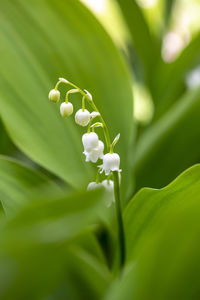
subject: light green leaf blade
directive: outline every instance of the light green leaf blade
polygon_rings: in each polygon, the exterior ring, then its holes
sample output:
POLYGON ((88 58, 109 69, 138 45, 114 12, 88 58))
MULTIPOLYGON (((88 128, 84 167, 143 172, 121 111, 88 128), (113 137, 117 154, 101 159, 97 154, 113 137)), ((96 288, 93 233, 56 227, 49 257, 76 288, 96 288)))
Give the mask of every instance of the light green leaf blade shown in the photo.
POLYGON ((0 121, 0 153, 4 155, 13 155, 17 150, 16 148, 9 137, 5 129, 1 120, 0 121))
POLYGON ((40 243, 56 243, 69 240, 75 236, 90 223, 99 219, 101 214, 107 211, 104 200, 106 195, 103 191, 93 191, 89 193, 85 191, 73 194, 65 195, 60 193, 57 195, 50 190, 50 193, 36 195, 36 198, 23 208, 6 223, 2 230, 2 234, 9 243, 16 243, 16 247, 23 246, 23 243, 32 245, 40 243))
POLYGON ((41 200, 37 199, 30 203, 11 219, 7 221, 1 222, 0 229, 1 233, 0 242, 0 262, 2 273, 0 271, 0 276, 2 284, 0 287, 0 295, 1 299, 27 299, 25 298, 35 299, 50 295, 54 300, 60 293, 65 298, 74 296, 74 299, 80 299, 80 293, 86 293, 89 299, 98 299, 108 285, 110 278, 109 272, 104 262, 99 257, 99 251, 97 245, 90 250, 91 245, 86 245, 90 241, 91 230, 89 225, 97 222, 102 209, 107 209, 103 201, 104 197, 101 191, 94 191, 89 193, 84 192, 66 197, 58 197, 52 196, 41 200), (86 235, 86 240, 84 243, 84 235, 86 235))
POLYGON ((198 144, 200 136, 199 122, 200 110, 200 89, 199 89, 189 91, 160 119, 148 128, 141 136, 138 141, 135 156, 134 168, 135 169, 137 189, 145 186, 148 187, 160 188, 166 185, 184 170, 194 164, 199 162, 200 156, 198 144))
POLYGON ((33 197, 33 193, 37 193, 38 188, 42 193, 42 189, 51 189, 51 192, 61 193, 61 189, 54 183, 50 181, 47 177, 36 171, 31 169, 12 159, 0 155, 0 200, 4 209, 4 210, 7 215, 11 215, 19 210, 28 203, 30 202, 33 197))
POLYGON ((158 299, 156 300, 165 299, 198 299, 199 291, 200 257, 199 250, 199 240, 200 228, 199 224, 200 212, 200 165, 197 165, 187 170, 169 185, 161 190, 156 190, 144 188, 138 192, 125 209, 124 218, 125 226, 127 257, 126 266, 121 278, 113 282, 106 295, 105 300, 132 299, 158 299))
POLYGON ((0 265, 1 267, 0 276, 2 284, 0 287, 0 293, 1 299, 11 299, 13 298, 17 300, 26 299, 39 299, 45 297, 48 299, 81 299, 84 294, 86 299, 100 299, 104 293, 110 282, 111 277, 106 265, 101 262, 93 255, 78 247, 74 243, 70 246, 65 244, 51 245, 45 247, 29 248, 25 250, 22 249, 20 252, 14 251, 4 254, 0 254, 0 265))
POLYGON ((200 210, 199 201, 196 201, 196 203, 187 208, 183 211, 178 212, 177 210, 171 213, 170 222, 166 223, 163 228, 158 229, 156 235, 146 240, 145 247, 143 247, 138 265, 139 272, 138 277, 138 282, 139 284, 136 290, 135 299, 144 299, 148 296, 148 299, 161 299, 165 300, 170 299, 174 300, 179 299, 187 300, 192 299, 198 299, 200 291, 199 281, 200 271, 200 246, 199 242, 200 228, 199 224, 200 210))
POLYGON ((155 66, 156 61, 159 57, 159 48, 155 38, 151 33, 147 23, 141 9, 135 0, 118 0, 119 5, 129 29, 133 45, 139 57, 140 57, 143 68, 147 82, 151 79, 155 66))
POLYGON ((168 64, 161 61, 157 68, 157 69, 151 83, 151 88, 153 95, 154 101, 156 106, 155 115, 155 120, 159 119, 179 98, 182 95, 186 88, 186 79, 189 71, 193 68, 199 64, 200 34, 197 34, 174 62, 168 64))
POLYGON ((125 228, 127 239, 127 262, 131 260, 138 255, 141 249, 142 242, 156 230, 164 224, 164 222, 169 222, 171 214, 187 208, 193 207, 198 204, 199 206, 200 177, 200 166, 197 165, 187 170, 166 187, 160 190, 155 190, 147 188, 142 189, 135 195, 126 208, 124 216, 125 228))
MULTIPOLYGON (((58 106, 48 102, 47 96, 49 91, 54 85, 58 77, 65 77, 91 92, 106 121, 113 137, 120 131, 121 139, 117 146, 121 156, 122 168, 127 171, 127 151, 132 133, 132 91, 130 81, 130 75, 118 51, 109 37, 97 21, 85 7, 78 1, 57 2, 53 0, 49 1, 34 1, 17 0, 2 3, 0 27, 2 59, 0 65, 1 86, 0 91, 0 108, 2 117, 13 140, 23 151, 35 161, 64 179, 73 186, 78 187, 87 181, 93 174, 91 166, 85 163, 82 150, 80 129, 76 126, 72 117, 64 121, 60 116, 58 106)), ((75 98, 75 109, 80 108, 80 99, 75 98)))

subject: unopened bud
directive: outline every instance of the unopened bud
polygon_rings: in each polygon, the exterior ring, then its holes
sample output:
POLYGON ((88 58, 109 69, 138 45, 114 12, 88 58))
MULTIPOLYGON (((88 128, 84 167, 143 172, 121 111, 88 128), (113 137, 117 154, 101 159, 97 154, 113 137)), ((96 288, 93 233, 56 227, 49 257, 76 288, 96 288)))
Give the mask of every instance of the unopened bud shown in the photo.
POLYGON ((63 102, 60 107, 60 112, 62 117, 66 117, 70 116, 73 112, 73 107, 72 103, 68 102, 69 103, 63 102))
POLYGON ((48 96, 50 101, 57 102, 60 100, 60 94, 59 90, 53 89, 49 92, 49 95, 48 96))

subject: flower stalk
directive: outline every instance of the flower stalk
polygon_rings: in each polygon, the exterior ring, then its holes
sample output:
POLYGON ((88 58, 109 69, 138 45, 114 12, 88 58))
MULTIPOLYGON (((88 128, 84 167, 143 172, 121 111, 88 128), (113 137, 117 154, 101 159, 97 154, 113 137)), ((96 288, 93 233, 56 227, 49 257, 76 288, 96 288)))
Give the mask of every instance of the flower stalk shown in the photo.
POLYGON ((90 93, 86 90, 81 89, 73 83, 63 78, 60 78, 54 89, 49 92, 49 99, 54 102, 58 102, 60 99, 60 93, 58 88, 61 83, 65 83, 73 88, 66 93, 65 102, 61 103, 60 112, 63 117, 69 117, 73 112, 73 105, 68 100, 69 95, 75 93, 80 93, 82 96, 82 107, 75 113, 75 122, 81 126, 88 126, 87 133, 83 134, 82 141, 84 148, 84 154, 86 157, 86 161, 96 163, 99 159, 103 159, 103 164, 99 166, 96 178, 96 182, 92 182, 88 184, 88 190, 104 187, 110 194, 110 201, 105 204, 109 207, 115 202, 117 223, 118 223, 118 237, 120 257, 120 269, 122 268, 125 262, 125 240, 123 222, 120 198, 120 187, 119 172, 122 172, 119 168, 120 164, 120 156, 116 153, 114 153, 114 147, 120 137, 120 133, 116 136, 112 143, 110 137, 107 125, 95 104, 90 93), (99 140, 98 136, 95 132, 95 127, 102 127, 108 152, 104 155, 104 143, 99 140), (93 112, 91 113, 85 108, 86 104, 85 101, 87 101, 88 105, 92 108, 93 112), (106 179, 102 181, 101 177, 103 172, 105 172, 106 179), (92 122, 96 117, 100 120, 95 123, 92 122))
POLYGON ((124 228, 123 223, 121 206, 120 197, 119 178, 119 174, 117 171, 113 171, 114 190, 115 202, 116 210, 116 214, 118 226, 118 233, 119 249, 120 263, 120 267, 124 267, 123 266, 125 262, 125 241, 124 228))

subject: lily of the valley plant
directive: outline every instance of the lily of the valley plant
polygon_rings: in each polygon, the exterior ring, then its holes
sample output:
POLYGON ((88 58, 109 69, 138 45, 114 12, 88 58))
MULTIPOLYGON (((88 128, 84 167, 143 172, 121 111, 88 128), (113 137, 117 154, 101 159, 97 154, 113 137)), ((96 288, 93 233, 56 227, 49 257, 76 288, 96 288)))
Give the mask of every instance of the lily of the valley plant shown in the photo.
POLYGON ((62 117, 68 117, 73 114, 73 104, 69 100, 69 94, 80 93, 82 96, 82 107, 75 113, 75 121, 79 126, 87 127, 87 131, 82 135, 82 141, 84 149, 83 153, 85 156, 87 162, 95 163, 102 159, 102 164, 98 166, 96 180, 89 183, 87 189, 90 190, 97 189, 101 187, 105 188, 111 194, 110 201, 105 204, 109 207, 115 202, 118 225, 118 234, 120 254, 120 265, 123 266, 125 259, 125 244, 123 223, 120 200, 120 156, 114 152, 114 147, 120 138, 120 134, 117 135, 111 143, 111 141, 108 129, 106 123, 94 102, 91 94, 87 90, 83 90, 74 84, 63 78, 59 78, 59 80, 56 84, 54 89, 49 92, 49 100, 56 103, 60 100, 60 92, 58 88, 61 83, 63 83, 72 87, 72 89, 68 90, 65 97, 65 102, 61 103, 60 108, 60 113, 62 117), (104 142, 100 140, 94 129, 100 126, 103 130, 107 151, 104 155, 104 142), (86 107, 86 102, 92 111, 90 112, 86 107), (102 179, 102 173, 106 173, 103 181, 102 179))

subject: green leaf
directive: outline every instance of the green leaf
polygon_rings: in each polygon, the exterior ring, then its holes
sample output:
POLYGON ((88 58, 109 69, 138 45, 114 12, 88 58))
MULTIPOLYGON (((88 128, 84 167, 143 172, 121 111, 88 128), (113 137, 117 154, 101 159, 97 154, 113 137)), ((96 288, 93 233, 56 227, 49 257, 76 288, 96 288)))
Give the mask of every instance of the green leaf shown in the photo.
POLYGON ((148 128, 141 136, 138 141, 135 156, 135 160, 134 165, 136 177, 137 190, 142 187, 146 186, 150 187, 159 188, 166 185, 185 169, 199 161, 200 157, 198 142, 200 135, 199 122, 200 100, 200 89, 198 89, 189 91, 173 106, 169 112, 165 114, 162 118, 148 128))
POLYGON ((2 235, 5 235, 7 241, 17 245, 23 246, 23 242, 27 244, 55 243, 69 240, 79 233, 85 226, 98 219, 103 211, 107 211, 104 201, 105 197, 105 194, 102 195, 102 191, 87 193, 85 191, 67 196, 52 194, 51 189, 50 192, 45 195, 36 195, 37 198, 20 210, 18 214, 11 219, 3 228, 2 235))
MULTIPOLYGON (((199 223, 200 211, 198 196, 196 194, 196 203, 193 202, 191 206, 180 212, 172 212, 168 223, 165 223, 164 227, 159 229, 154 237, 151 236, 146 242, 140 257, 138 265, 139 272, 137 282, 138 282, 137 293, 134 290, 135 299, 153 299, 157 300, 161 299, 165 300, 170 299, 174 300, 179 299, 187 300, 192 299, 198 299, 200 292, 199 282, 200 270, 200 247, 199 243, 200 227, 199 223)), ((188 197, 188 203, 190 200, 188 197)))
POLYGON ((110 275, 106 265, 98 261, 95 256, 76 246, 75 244, 70 246, 65 244, 59 244, 57 245, 48 245, 47 247, 29 248, 24 251, 23 250, 19 252, 14 251, 8 254, 0 254, 0 265, 1 267, 0 276, 2 284, 0 290, 0 295, 1 299, 14 299, 18 300, 25 299, 43 299, 45 296, 48 299, 81 299, 84 295, 86 299, 100 299, 108 285, 110 281, 110 275))
POLYGON ((130 202, 126 208, 124 216, 125 228, 127 239, 127 261, 132 260, 140 252, 142 243, 148 235, 154 234, 154 230, 156 230, 162 226, 163 222, 170 222, 170 217, 171 213, 179 212, 180 210, 189 208, 199 204, 200 178, 200 165, 192 167, 179 176, 179 177, 166 187, 160 190, 155 190, 147 188, 140 190, 130 202))
POLYGON ((17 150, 16 148, 10 139, 5 129, 1 120, 0 121, 0 142, 1 140, 0 145, 0 153, 6 155, 13 155, 17 150))
POLYGON ((193 39, 189 44, 182 52, 178 58, 172 63, 168 64, 161 62, 157 69, 153 78, 152 83, 151 89, 153 93, 153 97, 156 105, 156 110, 155 119, 157 119, 167 111, 170 107, 172 105, 176 102, 183 93, 185 89, 185 82, 187 74, 197 63, 200 59, 199 55, 200 41, 200 34, 199 34, 193 38, 193 39))
POLYGON ((35 171, 23 165, 16 161, 0 155, 0 200, 3 206, 4 210, 7 215, 11 215, 19 210, 26 204, 30 202, 33 197, 33 194, 39 189, 43 188, 47 189, 51 189, 51 192, 61 192, 60 188, 56 184, 52 182, 46 177, 38 172, 35 171))
MULTIPOLYGON (((64 77, 90 91, 93 95, 94 100, 105 118, 113 139, 119 131, 122 137, 117 147, 121 156, 122 168, 128 173, 127 151, 132 134, 132 92, 130 75, 118 51, 110 38, 92 14, 78 1, 71 0, 63 2, 52 0, 48 1, 34 0, 28 2, 24 0, 15 0, 2 3, 0 15, 1 53, 3 57, 0 64, 0 76, 1 80, 0 91, 0 107, 3 120, 13 140, 17 145, 22 150, 35 161, 62 178, 75 187, 79 187, 93 175, 93 171, 90 165, 85 163, 82 151, 80 128, 76 125, 72 117, 66 120, 61 119, 59 112, 59 106, 49 102, 47 98, 49 90, 54 87, 58 77, 64 77)), ((81 107, 80 99, 74 97, 75 110, 81 107)))
POLYGON ((135 0, 118 0, 121 9, 131 35, 133 46, 135 48, 143 66, 144 71, 148 80, 152 77, 152 73, 155 67, 155 64, 159 56, 159 51, 158 46, 155 39, 151 33, 147 23, 141 9, 135 0))
MULTIPOLYGON (((72 259, 68 265, 68 271, 70 275, 73 274, 73 281, 69 279, 70 285, 69 290, 73 288, 73 296, 76 299, 101 299, 109 285, 111 280, 111 275, 108 270, 106 266, 100 263, 91 255, 85 251, 81 249, 77 249, 72 247, 71 251, 72 259)), ((68 293, 68 290, 65 286, 65 289, 68 293)))
POLYGON ((40 199, 36 199, 20 210, 20 212, 9 220, 1 220, 0 229, 0 271, 1 284, 0 291, 0 299, 41 299, 48 296, 57 299, 62 295, 63 299, 69 298, 80 299, 80 293, 88 295, 87 299, 98 299, 108 285, 110 278, 109 272, 99 252, 99 247, 96 241, 90 237, 93 227, 89 227, 93 222, 97 222, 101 214, 107 209, 104 202, 105 194, 100 191, 84 192, 71 195, 67 197, 61 196, 49 195, 45 199, 43 194, 40 199))
POLYGON ((200 203, 199 199, 200 189, 200 165, 196 165, 186 171, 168 186, 160 190, 149 189, 145 188, 138 192, 128 205, 125 210, 124 216, 127 251, 127 258, 126 267, 120 279, 113 282, 106 295, 105 300, 132 299, 157 299, 155 300, 166 299, 197 299, 200 291, 199 287, 200 265, 200 252, 199 241, 200 227, 199 223, 200 213, 200 203))
POLYGON ((163 5, 164 7, 164 13, 165 29, 168 29, 168 26, 171 24, 169 24, 171 20, 171 16, 173 11, 173 9, 176 3, 176 0, 165 0, 163 5))

